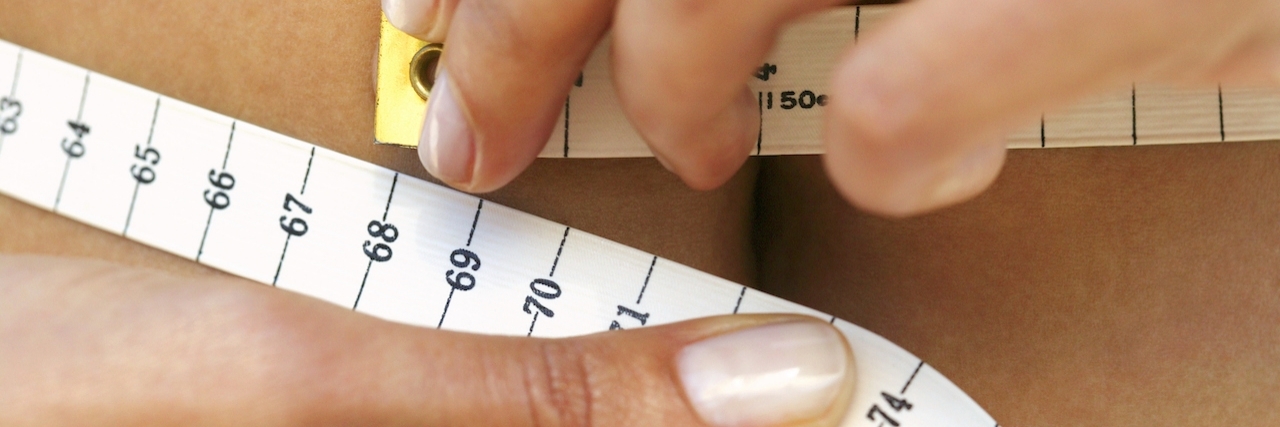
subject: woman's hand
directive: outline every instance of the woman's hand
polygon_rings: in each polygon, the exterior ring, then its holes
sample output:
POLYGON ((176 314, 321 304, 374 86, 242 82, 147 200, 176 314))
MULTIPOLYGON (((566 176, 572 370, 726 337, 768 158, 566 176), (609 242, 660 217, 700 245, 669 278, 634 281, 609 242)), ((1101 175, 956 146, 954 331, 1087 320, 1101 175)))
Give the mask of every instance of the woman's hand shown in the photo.
POLYGON ((797 316, 729 316, 559 340, 472 335, 392 324, 306 297, 235 279, 183 279, 88 260, 0 256, 0 415, 0 425, 272 425, 679 426, 835 426, 849 404, 854 384, 851 354, 841 334, 824 322, 797 316))
MULTIPOLYGON (((1004 159, 1005 134, 1043 113, 1095 92, 1140 81, 1175 83, 1264 82, 1275 85, 1280 79, 1280 2, 1269 0, 1178 1, 1170 0, 919 0, 902 6, 899 15, 844 54, 833 79, 825 131, 827 172, 846 198, 865 209, 886 215, 910 215, 953 204, 977 195, 994 180, 1004 159)), ((466 191, 491 191, 508 183, 533 160, 548 138, 571 85, 594 46, 612 30, 612 73, 622 107, 659 160, 695 189, 714 188, 727 180, 746 159, 755 142, 758 114, 746 83, 770 48, 780 28, 803 15, 844 2, 838 0, 383 0, 384 10, 395 26, 430 41, 447 41, 449 47, 425 124, 419 152, 426 167, 441 180, 466 191)))

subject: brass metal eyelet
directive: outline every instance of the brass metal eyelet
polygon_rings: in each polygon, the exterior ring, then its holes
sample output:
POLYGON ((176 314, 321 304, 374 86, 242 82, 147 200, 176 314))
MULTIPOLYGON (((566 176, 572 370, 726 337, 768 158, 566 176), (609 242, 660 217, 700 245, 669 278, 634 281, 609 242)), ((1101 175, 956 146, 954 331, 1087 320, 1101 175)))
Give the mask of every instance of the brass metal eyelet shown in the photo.
POLYGON ((409 65, 409 77, 410 83, 415 91, 422 99, 427 100, 435 82, 435 77, 444 46, 439 43, 431 43, 421 48, 413 57, 409 65))

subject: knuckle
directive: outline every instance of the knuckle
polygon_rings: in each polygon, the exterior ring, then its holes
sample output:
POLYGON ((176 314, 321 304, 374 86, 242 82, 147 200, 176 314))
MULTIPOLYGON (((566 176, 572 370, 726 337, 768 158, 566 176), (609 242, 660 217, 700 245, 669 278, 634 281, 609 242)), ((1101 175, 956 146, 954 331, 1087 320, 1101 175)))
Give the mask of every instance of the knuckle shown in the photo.
POLYGON ((567 0, 554 7, 546 7, 546 2, 477 2, 469 4, 459 11, 466 14, 462 19, 468 27, 487 43, 498 45, 502 54, 519 58, 558 58, 569 52, 577 52, 594 45, 605 30, 611 15, 602 2, 590 0, 567 0))
POLYGON ((530 414, 535 426, 587 427, 595 425, 593 407, 597 390, 597 377, 601 374, 597 364, 592 363, 591 350, 579 340, 542 340, 534 344, 536 357, 527 358, 524 384, 530 414))

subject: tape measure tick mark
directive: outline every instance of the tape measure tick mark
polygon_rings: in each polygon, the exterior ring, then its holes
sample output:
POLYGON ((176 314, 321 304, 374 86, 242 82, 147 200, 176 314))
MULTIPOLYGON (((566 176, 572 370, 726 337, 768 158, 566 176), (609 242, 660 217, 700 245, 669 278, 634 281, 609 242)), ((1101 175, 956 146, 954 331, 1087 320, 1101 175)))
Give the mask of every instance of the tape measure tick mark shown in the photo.
POLYGON ((764 107, 763 92, 758 92, 758 104, 759 120, 758 135, 756 147, 756 154, 757 156, 761 155, 763 140, 763 121, 764 117, 763 115, 764 107))
POLYGON ((908 389, 924 365, 924 361, 920 361, 919 363, 903 387, 899 394, 904 396, 908 389))
POLYGON ((564 113, 564 132, 563 155, 564 159, 569 157, 570 120, 570 105, 571 95, 566 98, 564 113))
POLYGON ((1045 116, 1042 114, 1040 122, 1040 148, 1046 148, 1046 135, 1045 116))
POLYGON ((1132 125, 1132 135, 1133 145, 1138 145, 1137 111, 1136 104, 1136 84, 1131 87, 1131 103, 1132 125))
POLYGON ((854 37, 855 45, 858 39, 860 31, 860 18, 861 6, 856 6, 855 9, 855 14, 854 37))
POLYGON ((746 292, 747 287, 742 285, 741 290, 734 308, 732 314, 738 314, 740 307, 746 292))
POLYGON ((658 256, 653 256, 652 260, 645 277, 643 284, 636 302, 637 305, 641 304, 642 299, 649 283, 651 276, 656 265, 656 261, 658 260, 658 256))
POLYGON ((1221 143, 1226 141, 1225 123, 1224 104, 1224 99, 1223 92, 1221 84, 1219 84, 1217 89, 1218 91, 1218 103, 1220 139, 1221 143))
POLYGON ((530 324, 528 331, 526 335, 527 337, 531 337, 533 331, 535 327, 539 314, 539 312, 535 312, 533 315, 533 318, 530 324))
POLYGON ((484 204, 484 199, 480 199, 473 220, 466 244, 468 247, 471 245, 478 223, 484 204))
POLYGON ((18 86, 19 77, 21 69, 23 58, 23 54, 25 53, 25 49, 19 49, 16 59, 15 71, 13 76, 13 80, 11 83, 11 87, 10 96, 16 96, 16 90, 18 86))
POLYGON ((550 270, 549 277, 553 277, 555 273, 559 261, 563 251, 564 246, 567 240, 571 227, 566 227, 560 243, 554 260, 550 270))

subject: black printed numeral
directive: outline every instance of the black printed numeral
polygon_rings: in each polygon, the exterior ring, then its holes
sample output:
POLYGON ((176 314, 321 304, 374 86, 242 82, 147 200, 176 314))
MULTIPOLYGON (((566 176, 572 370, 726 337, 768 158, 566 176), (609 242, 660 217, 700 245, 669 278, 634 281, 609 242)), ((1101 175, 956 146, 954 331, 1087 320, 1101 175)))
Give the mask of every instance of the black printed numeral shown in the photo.
POLYGON ((82 139, 90 133, 90 128, 85 124, 74 121, 68 121, 67 123, 73 134, 71 137, 63 138, 61 147, 65 154, 71 158, 79 158, 84 156, 86 151, 82 139))
MULTIPOLYGON (((904 398, 897 397, 887 392, 882 392, 881 395, 885 401, 894 412, 910 411, 914 405, 904 398)), ((872 421, 881 421, 895 427, 900 426, 900 422, 893 418, 881 408, 878 404, 874 404, 867 413, 867 418, 872 421)))
POLYGON ((392 257, 393 252, 389 244, 395 242, 398 238, 399 233, 397 227, 391 224, 387 224, 374 220, 369 223, 367 227, 368 234, 372 237, 381 239, 386 243, 375 243, 367 239, 363 245, 363 250, 366 256, 371 260, 377 262, 388 262, 392 257))
POLYGON ((881 395, 890 406, 890 407, 896 411, 910 410, 914 407, 910 402, 905 399, 894 396, 886 392, 882 392, 881 395))
MULTIPOLYGON (((308 232, 309 228, 306 220, 299 215, 299 217, 291 217, 287 215, 282 215, 279 219, 281 229, 290 235, 299 237, 304 235, 308 232)), ((291 194, 286 194, 283 206, 284 210, 288 212, 294 212, 295 205, 303 215, 308 215, 313 212, 312 208, 304 204, 291 194)))
MULTIPOLYGON (((779 97, 778 107, 785 110, 791 110, 797 108, 808 110, 813 108, 826 106, 828 102, 828 96, 817 94, 809 90, 805 90, 798 93, 794 91, 785 91, 778 93, 779 97)), ((775 92, 764 92, 763 109, 773 110, 775 104, 774 99, 775 92)))
MULTIPOLYGON (((445 277, 446 282, 454 289, 460 291, 468 291, 474 288, 476 284, 476 278, 469 272, 465 271, 467 269, 478 272, 481 265, 481 260, 474 252, 464 249, 455 249, 450 256, 450 261, 453 266, 464 270, 459 272, 451 269, 446 272, 445 277)), ((526 312, 529 308, 526 304, 526 312)))
POLYGON ((523 309, 526 313, 533 314, 531 306, 536 307, 545 317, 554 317, 554 311, 544 305, 539 299, 550 300, 554 300, 561 296, 562 292, 560 286, 553 281, 546 279, 536 279, 531 282, 530 287, 533 295, 527 296, 523 309))
POLYGON ((777 74, 778 70, 778 66, 774 64, 766 63, 756 70, 755 77, 761 81, 769 81, 772 75, 777 74))
MULTIPOLYGON (((617 305, 617 316, 627 316, 639 321, 640 326, 646 325, 650 313, 641 313, 637 311, 621 305, 617 305)), ((610 330, 620 330, 625 329, 618 320, 613 320, 610 326, 610 330)))
POLYGON ((160 152, 153 148, 137 145, 135 148, 135 158, 140 162, 133 164, 130 170, 131 174, 138 183, 143 184, 149 184, 155 181, 157 177, 154 167, 158 165, 161 159, 160 152))
POLYGON ((205 190, 204 195, 204 199, 209 206, 216 210, 223 210, 229 207, 231 202, 228 192, 234 188, 236 181, 232 174, 211 169, 209 172, 209 182, 214 188, 205 190))
POLYGON ((18 129, 18 119, 22 113, 22 105, 20 101, 8 97, 0 98, 0 134, 8 135, 16 133, 18 129))
POLYGON ((827 95, 818 95, 813 92, 805 89, 798 94, 794 91, 784 91, 780 93, 779 105, 782 109, 787 110, 793 109, 798 107, 802 109, 811 109, 817 106, 825 106, 827 103, 827 95))

